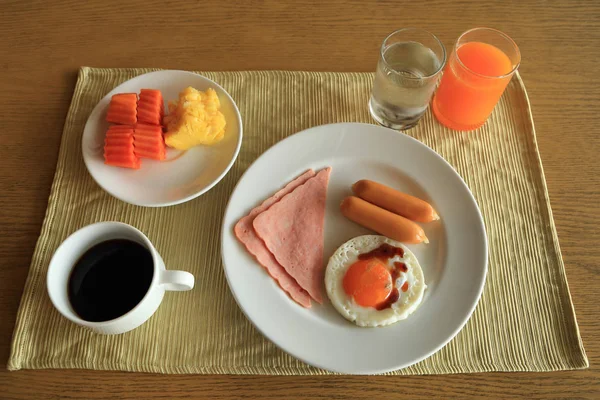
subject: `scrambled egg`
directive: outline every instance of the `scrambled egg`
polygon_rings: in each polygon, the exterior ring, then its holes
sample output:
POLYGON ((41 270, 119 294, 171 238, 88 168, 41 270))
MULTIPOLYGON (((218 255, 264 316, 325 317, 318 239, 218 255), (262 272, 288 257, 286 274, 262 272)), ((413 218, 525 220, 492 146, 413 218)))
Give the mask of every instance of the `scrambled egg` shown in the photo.
POLYGON ((169 146, 181 150, 185 150, 198 145, 212 145, 222 140, 224 136, 226 123, 224 115, 220 111, 220 102, 214 89, 210 88, 204 92, 188 87, 180 93, 178 102, 168 102, 169 114, 165 116, 163 122, 167 129, 165 136, 165 143, 169 146))

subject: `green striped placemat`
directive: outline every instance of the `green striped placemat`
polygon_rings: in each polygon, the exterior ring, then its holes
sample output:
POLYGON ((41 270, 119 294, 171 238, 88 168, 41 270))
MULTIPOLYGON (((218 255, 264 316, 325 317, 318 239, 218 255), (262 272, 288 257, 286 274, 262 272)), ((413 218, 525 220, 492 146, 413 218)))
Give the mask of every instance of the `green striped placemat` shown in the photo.
MULTIPOLYGON (((227 286, 219 252, 220 224, 229 195, 244 170, 265 150, 288 135, 316 125, 338 122, 372 122, 366 107, 373 76, 369 73, 323 73, 270 71, 201 73, 225 87, 240 107, 244 125, 244 141, 238 160, 225 179, 209 192, 185 204, 163 208, 143 208, 125 204, 102 191, 87 173, 81 157, 81 136, 85 122, 96 103, 115 86, 150 69, 104 69, 82 68, 64 128, 58 163, 43 227, 34 253, 17 320, 8 369, 75 368, 180 373, 278 374, 324 374, 328 372, 308 366, 278 349, 252 326, 237 306, 227 286), (148 235, 168 265, 192 272, 196 276, 197 288, 184 294, 168 294, 157 312, 144 326, 123 335, 101 336, 68 322, 52 306, 45 289, 46 270, 53 252, 68 235, 86 224, 114 219, 134 225, 148 235)), ((479 305, 467 325, 447 346, 426 360, 392 374, 432 374, 495 371, 540 371, 585 368, 588 364, 577 325, 551 211, 526 91, 517 73, 487 124, 476 132, 453 132, 439 125, 429 111, 417 127, 407 132, 440 153, 463 176, 479 203, 486 225, 489 242, 489 270, 486 286, 479 305)))

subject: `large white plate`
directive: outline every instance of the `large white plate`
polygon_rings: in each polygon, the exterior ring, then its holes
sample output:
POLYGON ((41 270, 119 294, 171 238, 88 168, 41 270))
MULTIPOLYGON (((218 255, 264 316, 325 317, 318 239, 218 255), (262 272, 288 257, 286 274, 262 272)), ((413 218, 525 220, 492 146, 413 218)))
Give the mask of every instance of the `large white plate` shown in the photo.
POLYGON ((365 374, 382 373, 406 367, 434 354, 457 334, 470 317, 481 295, 487 271, 487 241, 482 217, 473 196, 461 178, 445 160, 431 149, 411 137, 386 128, 365 124, 344 123, 315 127, 294 135, 278 143, 258 158, 242 177, 230 198, 222 228, 222 255, 228 283, 235 298, 243 312, 264 335, 285 351, 311 365, 342 373, 365 374), (338 210, 341 200, 351 193, 351 184, 365 178, 378 181, 431 202, 441 216, 441 222, 422 224, 431 243, 409 246, 421 263, 428 287, 422 304, 409 318, 387 327, 377 328, 359 328, 338 314, 325 296, 324 304, 305 309, 293 302, 235 238, 233 228, 236 222, 262 201, 308 168, 317 170, 327 166, 333 167, 328 190, 325 227, 325 262, 340 244, 351 238, 369 231, 345 219, 338 210))
POLYGON ((240 149, 242 140, 242 124, 239 111, 230 95, 216 83, 200 75, 186 71, 166 70, 140 75, 121 84, 105 96, 93 110, 85 126, 82 141, 82 151, 85 164, 93 179, 106 191, 118 199, 135 205, 156 207, 174 205, 188 201, 208 191, 224 177, 234 163, 240 149), (143 88, 160 89, 165 100, 176 100, 180 91, 189 86, 202 90, 212 88, 216 91, 221 103, 221 109, 226 119, 226 129, 224 139, 216 145, 195 147, 185 152, 168 148, 166 161, 143 160, 140 170, 133 170, 105 165, 103 155, 104 137, 109 124, 105 121, 107 109, 113 94, 131 92, 136 93, 143 88))

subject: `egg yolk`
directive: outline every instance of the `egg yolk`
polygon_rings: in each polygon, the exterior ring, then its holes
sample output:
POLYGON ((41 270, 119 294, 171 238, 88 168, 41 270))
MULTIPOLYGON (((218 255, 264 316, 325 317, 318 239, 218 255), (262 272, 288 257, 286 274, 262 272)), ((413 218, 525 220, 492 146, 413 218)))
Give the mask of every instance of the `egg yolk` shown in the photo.
POLYGON ((360 260, 351 265, 347 271, 343 279, 343 287, 346 294, 354 299, 357 304, 364 307, 375 307, 385 301, 390 294, 393 288, 391 275, 386 265, 377 259, 368 259, 366 260, 360 260))

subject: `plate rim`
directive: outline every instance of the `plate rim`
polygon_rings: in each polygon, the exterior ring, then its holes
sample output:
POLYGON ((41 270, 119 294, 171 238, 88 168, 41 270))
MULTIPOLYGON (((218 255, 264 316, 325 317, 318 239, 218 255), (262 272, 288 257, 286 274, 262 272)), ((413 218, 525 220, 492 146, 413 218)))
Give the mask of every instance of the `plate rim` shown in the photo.
POLYGON ((356 122, 338 122, 313 126, 294 133, 275 143, 255 159, 244 172, 234 187, 227 203, 221 224, 221 260, 227 283, 230 291, 239 308, 250 323, 266 338, 286 353, 310 366, 336 373, 354 375, 370 375, 383 374, 403 369, 413 365, 430 357, 448 344, 465 326, 472 316, 480 301, 487 279, 489 263, 489 244, 484 219, 476 199, 465 181, 452 165, 433 149, 422 142, 403 132, 396 131, 379 125, 356 122), (451 334, 437 346, 427 352, 422 356, 416 358, 409 362, 398 364, 396 367, 364 370, 360 372, 351 372, 322 365, 318 362, 309 361, 298 352, 285 348, 279 341, 268 334, 249 316, 232 286, 225 259, 225 238, 227 234, 234 235, 226 225, 227 216, 230 211, 231 203, 234 194, 243 180, 255 164, 268 153, 273 152, 287 140, 311 130, 324 128, 328 126, 342 128, 346 126, 362 126, 387 130, 402 135, 417 146, 423 146, 428 150, 456 175, 474 205, 480 230, 483 234, 483 272, 481 280, 478 286, 475 298, 465 317, 451 334))
POLYGON ((209 78, 194 72, 182 70, 164 70, 162 69, 141 74, 127 80, 115 87, 99 100, 90 113, 84 126, 81 138, 81 154, 88 173, 100 188, 115 198, 128 204, 145 207, 154 208, 167 207, 185 203, 198 197, 212 189, 215 186, 224 178, 233 166, 239 155, 243 139, 243 125, 240 110, 230 94, 220 85, 209 78), (206 80, 221 90, 231 102, 234 108, 239 128, 239 133, 233 156, 221 174, 209 184, 199 191, 186 197, 172 201, 157 203, 135 202, 129 201, 114 193, 98 181, 90 169, 90 159, 86 155, 84 147, 84 137, 92 116, 96 114, 100 114, 100 104, 107 98, 116 93, 119 87, 134 80, 157 73, 174 73, 198 76, 206 80))

